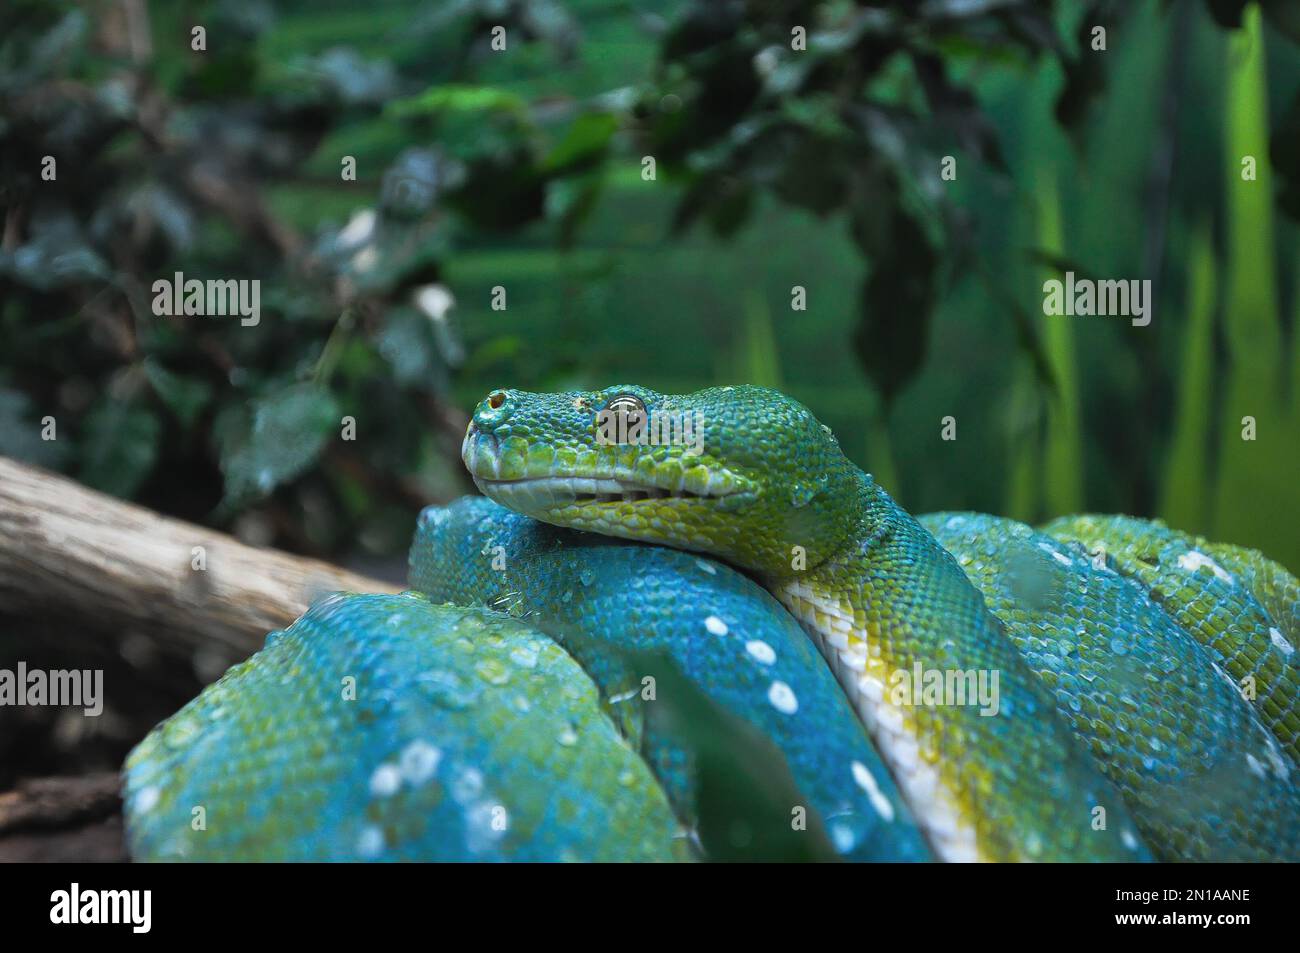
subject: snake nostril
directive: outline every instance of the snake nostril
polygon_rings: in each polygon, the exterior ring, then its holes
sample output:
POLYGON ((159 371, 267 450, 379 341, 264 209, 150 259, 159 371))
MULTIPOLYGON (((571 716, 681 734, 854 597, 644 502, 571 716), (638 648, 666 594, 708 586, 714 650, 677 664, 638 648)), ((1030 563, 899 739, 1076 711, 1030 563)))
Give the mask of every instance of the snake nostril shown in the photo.
POLYGON ((504 390, 493 390, 477 406, 472 416, 473 422, 480 433, 495 433, 508 421, 513 409, 513 402, 509 393, 504 390))

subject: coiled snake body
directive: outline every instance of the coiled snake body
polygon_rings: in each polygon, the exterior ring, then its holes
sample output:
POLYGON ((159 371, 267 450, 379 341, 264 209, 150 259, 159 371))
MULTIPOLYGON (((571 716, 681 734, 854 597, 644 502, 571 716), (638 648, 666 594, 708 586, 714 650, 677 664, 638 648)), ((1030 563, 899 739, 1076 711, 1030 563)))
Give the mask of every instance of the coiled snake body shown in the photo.
POLYGON ((1256 552, 1212 544, 1127 516, 1059 519, 1042 530, 975 513, 911 517, 842 454, 832 434, 802 405, 763 387, 725 387, 677 397, 622 385, 597 392, 553 394, 495 391, 476 408, 462 454, 483 496, 424 511, 411 553, 411 594, 335 596, 319 604, 152 733, 129 757, 124 774, 132 851, 139 859, 689 859, 709 854, 695 836, 699 790, 712 782, 689 744, 658 716, 649 657, 670 665, 682 693, 695 692, 773 746, 787 766, 791 818, 808 814, 842 858, 860 860, 1295 860, 1300 844, 1300 795, 1295 778, 1300 670, 1293 655, 1300 596, 1294 577, 1256 552), (645 422, 691 419, 702 441, 607 440, 610 408, 645 422))

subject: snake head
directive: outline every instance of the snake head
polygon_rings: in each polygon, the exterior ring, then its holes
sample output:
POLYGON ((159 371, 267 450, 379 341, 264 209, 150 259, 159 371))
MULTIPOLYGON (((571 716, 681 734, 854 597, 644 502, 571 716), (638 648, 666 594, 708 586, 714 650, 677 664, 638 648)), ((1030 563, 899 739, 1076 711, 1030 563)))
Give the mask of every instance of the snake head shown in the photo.
POLYGON ((741 566, 767 573, 786 574, 797 559, 812 567, 842 546, 852 528, 857 475, 832 434, 804 406, 771 389, 753 386, 711 388, 687 395, 664 395, 632 384, 595 391, 544 394, 505 389, 492 391, 474 410, 461 455, 478 488, 488 497, 513 510, 551 524, 715 554, 741 566))

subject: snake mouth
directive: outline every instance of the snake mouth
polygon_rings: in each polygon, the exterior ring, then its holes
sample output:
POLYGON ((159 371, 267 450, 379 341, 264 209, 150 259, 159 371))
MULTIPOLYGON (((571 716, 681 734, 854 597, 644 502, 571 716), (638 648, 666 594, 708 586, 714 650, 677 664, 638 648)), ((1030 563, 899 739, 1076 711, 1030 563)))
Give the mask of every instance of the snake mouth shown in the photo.
POLYGON ((522 447, 512 451, 508 444, 471 428, 462 447, 462 457, 479 491, 515 511, 534 514, 572 507, 601 509, 624 504, 705 505, 728 499, 733 503, 741 501, 751 488, 748 482, 722 467, 676 462, 648 467, 633 455, 620 460, 600 459, 589 451, 590 459, 559 465, 550 452, 538 459, 522 447))
POLYGON ((607 476, 579 477, 557 476, 532 477, 514 480, 495 480, 474 476, 474 482, 483 494, 510 508, 523 512, 566 506, 596 506, 665 500, 705 501, 730 496, 733 492, 697 493, 685 488, 668 488, 607 476))

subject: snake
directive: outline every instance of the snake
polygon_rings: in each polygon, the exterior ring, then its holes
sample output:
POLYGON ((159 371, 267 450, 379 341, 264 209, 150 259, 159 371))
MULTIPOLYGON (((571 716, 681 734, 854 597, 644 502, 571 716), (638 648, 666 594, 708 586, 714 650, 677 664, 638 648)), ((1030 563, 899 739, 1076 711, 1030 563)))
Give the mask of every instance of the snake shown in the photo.
POLYGON ((669 396, 635 384, 553 394, 494 389, 473 410, 460 455, 480 494, 422 511, 410 551, 407 593, 340 593, 323 599, 154 730, 126 758, 123 784, 129 846, 136 860, 463 860, 696 861, 748 843, 751 857, 806 844, 809 858, 855 861, 1280 861, 1300 855, 1300 788, 1296 785, 1300 586, 1285 568, 1254 550, 1212 542, 1139 517, 1075 515, 1036 528, 1011 519, 958 511, 914 517, 843 453, 835 436, 807 407, 774 389, 740 384, 669 396), (750 800, 779 810, 748 814, 750 800))

